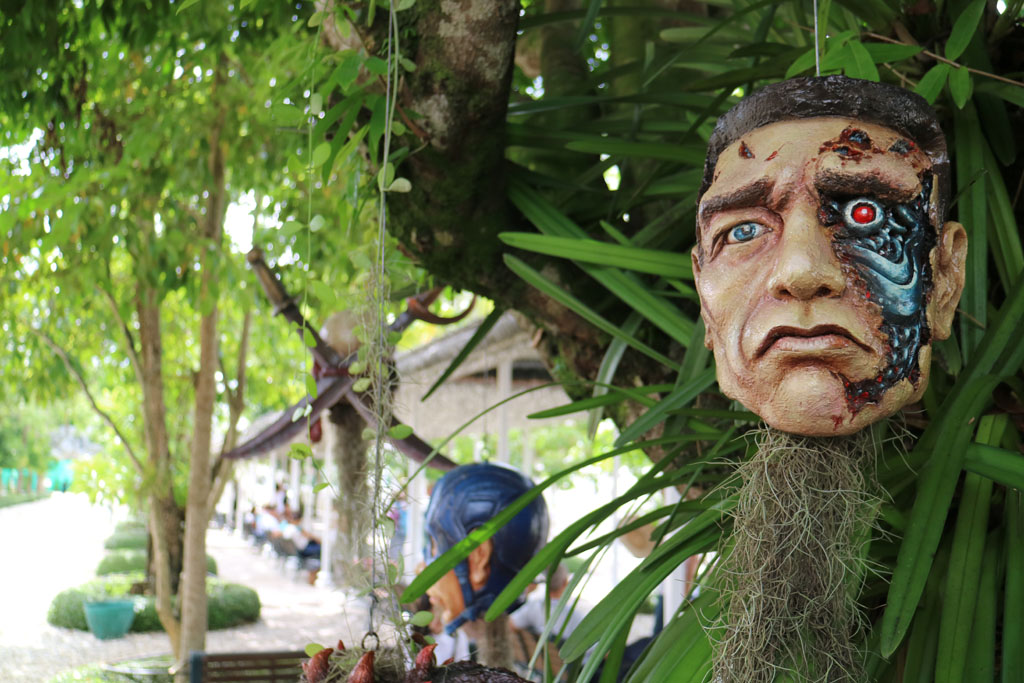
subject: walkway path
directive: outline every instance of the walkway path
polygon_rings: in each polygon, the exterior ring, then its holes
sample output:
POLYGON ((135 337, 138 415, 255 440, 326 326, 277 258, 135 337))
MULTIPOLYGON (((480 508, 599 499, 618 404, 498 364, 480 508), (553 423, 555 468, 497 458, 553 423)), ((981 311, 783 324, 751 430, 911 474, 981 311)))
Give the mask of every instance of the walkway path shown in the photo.
MULTIPOLYGON (((58 592, 89 580, 103 555, 103 542, 113 530, 114 520, 106 510, 92 506, 79 494, 56 494, 46 500, 0 509, 0 681, 7 683, 40 683, 60 672, 93 663, 168 652, 170 644, 163 633, 131 634, 119 640, 100 640, 87 632, 53 627, 45 621, 49 603, 58 592)), ((333 644, 339 638, 352 643, 366 628, 366 609, 340 592, 310 586, 283 572, 274 560, 260 555, 247 543, 218 529, 208 532, 209 551, 217 560, 221 577, 257 589, 262 603, 261 620, 248 626, 211 632, 206 640, 209 651, 237 651, 288 648, 300 649, 310 642, 333 644)))

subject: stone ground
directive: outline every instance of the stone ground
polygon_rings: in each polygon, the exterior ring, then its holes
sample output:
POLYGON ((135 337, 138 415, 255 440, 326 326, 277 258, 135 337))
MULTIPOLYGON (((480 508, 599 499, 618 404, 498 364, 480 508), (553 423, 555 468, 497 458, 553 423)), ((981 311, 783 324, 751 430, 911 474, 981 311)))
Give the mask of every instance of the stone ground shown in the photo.
MULTIPOLYGON (((61 672, 90 664, 169 652, 169 643, 164 633, 132 634, 117 640, 99 640, 88 632, 53 627, 46 622, 47 607, 58 592, 89 580, 103 555, 103 542, 113 530, 114 520, 108 511, 90 505, 81 494, 56 494, 45 500, 0 509, 0 680, 4 683, 40 683, 61 672)), ((207 650, 221 652, 278 649, 301 649, 310 642, 333 644, 339 638, 351 644, 366 631, 366 607, 341 592, 310 586, 236 536, 215 528, 208 533, 208 551, 217 561, 221 578, 256 588, 262 603, 261 618, 256 624, 208 633, 207 650)))

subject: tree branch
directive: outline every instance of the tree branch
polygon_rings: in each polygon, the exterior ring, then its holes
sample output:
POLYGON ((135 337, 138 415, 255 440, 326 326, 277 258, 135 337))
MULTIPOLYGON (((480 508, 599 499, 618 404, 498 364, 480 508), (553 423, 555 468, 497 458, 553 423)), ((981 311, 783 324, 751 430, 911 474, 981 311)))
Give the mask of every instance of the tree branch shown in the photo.
MULTIPOLYGON (((966 66, 955 61, 948 59, 928 50, 922 50, 921 54, 925 55, 934 59, 947 64, 956 68, 966 68, 968 72, 985 77, 1017 86, 1024 87, 1024 82, 1018 81, 985 71, 966 66)), ((865 32, 864 35, 888 43, 907 46, 918 46, 911 43, 905 42, 871 32, 865 32)))
POLYGON ((229 397, 229 422, 221 450, 213 469, 213 478, 216 479, 225 463, 224 454, 232 450, 237 440, 237 425, 245 406, 246 364, 251 331, 252 312, 250 308, 244 315, 237 357, 236 380, 237 387, 233 392, 228 387, 229 397))
POLYGON ((121 314, 115 298, 112 293, 105 287, 98 285, 97 287, 104 295, 108 302, 117 322, 121 329, 124 336, 125 344, 125 349, 128 356, 137 380, 141 385, 143 376, 136 346, 134 338, 129 327, 121 314))
POLYGON ((62 361, 66 369, 76 380, 85 394, 94 411, 108 424, 121 442, 130 458, 138 470, 140 474, 144 473, 144 468, 129 442, 108 413, 99 407, 82 374, 74 367, 67 352, 45 333, 29 325, 28 329, 51 349, 62 361))

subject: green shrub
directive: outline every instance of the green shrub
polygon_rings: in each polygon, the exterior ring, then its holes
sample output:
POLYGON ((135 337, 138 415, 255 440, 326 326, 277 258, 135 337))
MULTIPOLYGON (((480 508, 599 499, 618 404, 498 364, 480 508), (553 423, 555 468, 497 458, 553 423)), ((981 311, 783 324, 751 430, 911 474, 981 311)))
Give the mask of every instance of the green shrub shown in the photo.
MULTIPOLYGON (((84 614, 83 603, 87 600, 127 596, 132 585, 142 581, 144 577, 141 571, 102 577, 59 593, 52 602, 47 617, 49 623, 58 627, 88 630, 84 614)), ((248 587, 212 578, 207 580, 208 610, 208 627, 212 630, 226 628, 254 622, 259 618, 260 602, 256 591, 248 587)), ((156 611, 154 596, 136 596, 136 616, 131 628, 131 632, 145 632, 162 630, 156 611)))
POLYGON ((0 496, 0 508, 6 507, 38 500, 48 497, 50 495, 49 491, 44 493, 12 494, 0 496))
POLYGON ((129 529, 122 531, 117 531, 105 541, 104 547, 108 549, 138 549, 145 550, 148 545, 148 535, 144 528, 137 529, 129 529))
POLYGON ((114 530, 114 534, 123 533, 147 533, 146 523, 143 520, 131 519, 117 523, 114 530))
POLYGON ((208 609, 208 628, 215 629, 228 628, 256 621, 259 616, 261 606, 257 591, 242 585, 215 580, 210 580, 207 589, 209 598, 208 609))
MULTIPOLYGON (((118 573, 133 572, 144 572, 146 568, 147 553, 143 550, 126 549, 128 550, 115 550, 108 553, 101 561, 96 570, 96 575, 101 576, 118 573)), ((216 576, 218 569, 215 559, 207 554, 207 572, 216 576)))
POLYGON ((80 586, 63 591, 54 598, 48 612, 47 619, 50 624, 61 627, 88 630, 84 614, 83 603, 90 600, 98 600, 106 598, 119 598, 127 596, 133 583, 144 581, 144 574, 140 572, 134 573, 118 574, 92 580, 80 586))
POLYGON ((167 673, 157 673, 167 671, 173 663, 173 658, 169 655, 156 655, 156 656, 128 659, 106 664, 92 664, 64 672, 50 679, 48 683, 133 683, 173 683, 173 676, 167 673))

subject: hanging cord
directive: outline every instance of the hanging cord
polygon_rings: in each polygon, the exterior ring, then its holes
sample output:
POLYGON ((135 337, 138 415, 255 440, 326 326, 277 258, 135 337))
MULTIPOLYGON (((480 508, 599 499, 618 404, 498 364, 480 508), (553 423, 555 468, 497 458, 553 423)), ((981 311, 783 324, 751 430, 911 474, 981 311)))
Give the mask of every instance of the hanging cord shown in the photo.
POLYGON ((383 451, 382 446, 390 420, 389 411, 386 406, 385 385, 387 381, 385 357, 388 343, 388 332, 386 324, 387 308, 387 299, 385 279, 385 245, 387 230, 386 196, 392 127, 391 123, 395 105, 398 75, 395 65, 398 39, 397 19, 393 0, 389 0, 388 35, 386 59, 387 71, 385 99, 385 129, 380 173, 378 180, 379 197, 377 258, 374 288, 374 326, 377 337, 377 344, 374 401, 377 418, 374 454, 374 470, 373 493, 371 506, 373 523, 371 534, 371 599, 369 609, 369 630, 363 640, 364 650, 366 640, 372 636, 375 650, 380 640, 375 631, 376 611, 378 600, 378 544, 380 533, 379 508, 383 467, 383 451))
POLYGON ((819 31, 818 8, 818 0, 812 0, 814 24, 814 44, 815 66, 815 74, 820 77, 821 73, 820 58, 820 44, 819 31))

